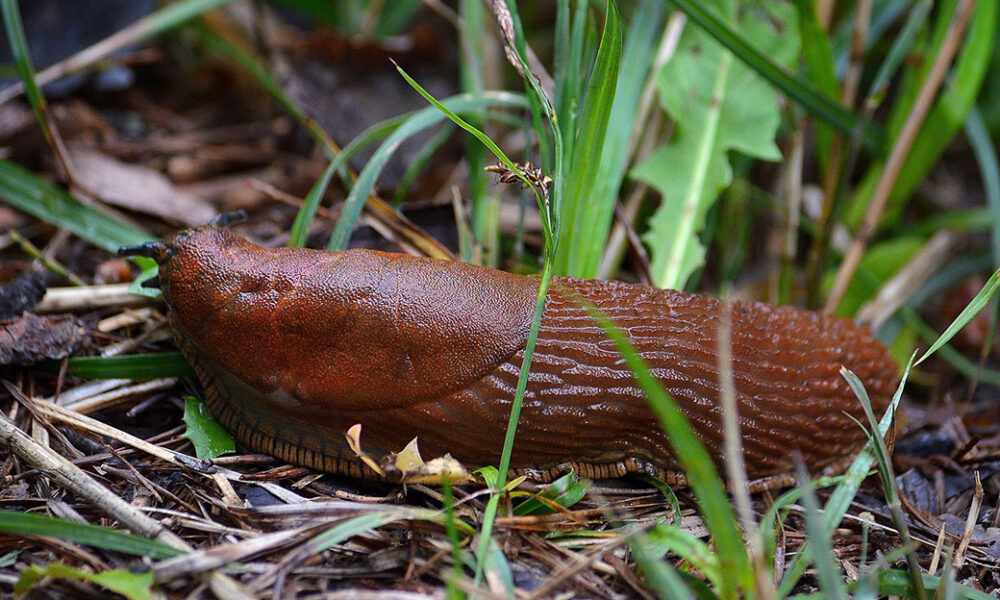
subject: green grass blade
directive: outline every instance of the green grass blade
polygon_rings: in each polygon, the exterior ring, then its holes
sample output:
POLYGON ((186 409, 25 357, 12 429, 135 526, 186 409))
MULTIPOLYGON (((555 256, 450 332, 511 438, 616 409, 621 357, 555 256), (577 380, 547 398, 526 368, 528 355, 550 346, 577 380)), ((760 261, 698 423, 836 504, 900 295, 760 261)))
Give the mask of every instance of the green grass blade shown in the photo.
POLYGON ((24 87, 28 101, 43 134, 50 147, 55 148, 53 132, 46 115, 46 101, 35 79, 35 74, 17 2, 16 0, 0 0, 0 14, 2 14, 7 41, 13 57, 17 73, 24 87))
MULTIPOLYGON (((800 40, 804 62, 806 66, 808 79, 815 85, 818 91, 833 102, 839 102, 840 87, 836 74, 834 61, 829 38, 819 22, 811 0, 795 0, 799 15, 800 40)), ((821 119, 816 126, 816 143, 818 164, 827 165, 832 138, 832 128, 821 119)))
POLYGON ((628 544, 634 555, 636 563, 645 576, 647 584, 657 592, 660 598, 695 598, 694 594, 677 572, 666 562, 658 559, 647 547, 648 542, 643 536, 628 544))
POLYGON ((588 86, 579 125, 579 132, 574 144, 562 207, 562 243, 554 257, 556 274, 591 278, 596 272, 610 225, 616 200, 615 196, 595 198, 593 193, 603 175, 599 169, 605 149, 604 145, 616 92, 622 51, 622 36, 617 7, 613 0, 607 0, 604 29, 588 86))
MULTIPOLYGON (((154 379, 172 377, 194 377, 195 373, 189 364, 179 352, 166 352, 154 354, 138 354, 109 357, 78 357, 69 359, 67 373, 72 376, 87 379, 154 379)), ((60 361, 44 361, 38 365, 47 370, 58 372, 60 367, 60 361)))
POLYGON ((645 534, 646 549, 656 557, 664 557, 668 552, 672 552, 695 568, 699 570, 712 585, 718 590, 724 589, 723 578, 719 556, 704 542, 693 534, 680 527, 663 524, 659 524, 645 534))
MULTIPOLYGON (((827 501, 822 515, 822 519, 825 535, 829 536, 840 523, 862 483, 867 477, 876 459, 875 444, 873 440, 869 440, 843 476, 840 483, 827 501)), ((811 541, 807 541, 800 552, 787 568, 778 589, 778 598, 788 596, 797 584, 805 571, 812 557, 814 549, 811 541)), ((877 435, 884 437, 892 423, 895 412, 898 407, 906 381, 915 358, 915 353, 904 368, 900 383, 885 413, 879 422, 877 435)))
POLYGON ((336 159, 332 160, 319 179, 310 189, 305 198, 302 206, 297 213, 289 233, 288 247, 302 248, 305 244, 308 230, 311 225, 318 207, 327 190, 333 175, 346 159, 342 151, 336 159))
POLYGON ((53 225, 66 229, 81 238, 113 254, 122 245, 137 245, 157 238, 124 224, 79 202, 63 189, 8 160, 0 158, 0 197, 15 208, 53 225))
POLYGON ((997 159, 997 147, 990 138, 990 134, 985 123, 981 112, 977 106, 973 106, 966 119, 965 126, 965 131, 977 161, 982 178, 987 204, 989 208, 991 231, 991 247, 994 264, 1000 265, 1000 164, 997 159))
POLYGON ((861 139, 868 150, 876 154, 883 153, 883 132, 874 124, 864 121, 797 74, 791 76, 780 65, 758 50, 745 38, 735 32, 718 17, 707 10, 696 0, 670 0, 696 24, 725 46, 742 61, 811 113, 845 135, 850 135, 858 129, 862 132, 861 139))
MULTIPOLYGON (((908 571, 893 569, 886 569, 878 572, 878 592, 883 596, 890 597, 911 598, 917 595, 908 571)), ((966 600, 995 600, 994 596, 966 585, 955 583, 957 597, 966 600)), ((927 594, 934 594, 941 582, 939 577, 927 574, 922 574, 922 584, 927 594)))
POLYGON ((915 364, 919 364, 943 346, 969 322, 978 312, 984 308, 995 295, 1000 287, 1000 271, 995 271, 974 298, 920 358, 915 364))
POLYGON ((25 513, 18 511, 0 510, 0 532, 14 536, 23 536, 27 535, 50 537, 96 548, 114 551, 141 557, 146 556, 156 559, 166 559, 185 553, 157 541, 104 527, 37 514, 25 513))
POLYGON ((799 480, 804 487, 801 499, 805 509, 805 523, 813 559, 818 575, 821 590, 825 598, 833 600, 845 600, 847 596, 844 582, 838 575, 839 570, 834 557, 830 532, 824 527, 819 508, 819 502, 813 489, 808 483, 809 477, 804 465, 799 462, 797 472, 799 480))
POLYGON ((900 33, 895 38, 891 47, 869 87, 866 97, 871 101, 877 101, 884 94, 884 90, 906 56, 913 48, 918 34, 923 27, 930 12, 932 5, 931 0, 921 0, 911 11, 900 33))
POLYGON ((313 139, 322 147, 330 158, 335 158, 339 150, 336 144, 315 120, 309 116, 285 90, 264 64, 255 56, 244 49, 234 44, 203 24, 193 27, 208 48, 232 59, 256 79, 266 91, 272 95, 310 134, 313 139))

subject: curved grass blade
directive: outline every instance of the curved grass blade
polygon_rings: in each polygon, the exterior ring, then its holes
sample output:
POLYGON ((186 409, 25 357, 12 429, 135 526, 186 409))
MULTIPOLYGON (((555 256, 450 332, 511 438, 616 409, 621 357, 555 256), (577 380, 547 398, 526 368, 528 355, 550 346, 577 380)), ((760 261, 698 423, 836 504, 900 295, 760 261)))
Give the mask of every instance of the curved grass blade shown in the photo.
MULTIPOLYGON (((327 245, 327 249, 338 250, 345 248, 364 204, 384 166, 402 141, 418 132, 442 121, 446 116, 435 105, 413 113, 385 139, 364 167, 344 204, 341 215, 327 245)), ((432 100, 453 115, 468 110, 492 106, 524 109, 528 105, 523 95, 501 92, 487 92, 478 96, 463 95, 454 96, 441 102, 432 100)), ((490 140, 488 146, 492 145, 499 153, 499 149, 490 140)), ((507 167, 517 170, 511 162, 507 167)))
POLYGON ((295 247, 300 248, 304 246, 307 234, 321 200, 326 192, 333 175, 345 159, 343 151, 335 159, 331 161, 321 176, 310 189, 305 198, 302 206, 297 213, 289 234, 288 247, 295 247))
POLYGON ((915 364, 919 364, 943 346, 969 322, 996 294, 1000 286, 1000 270, 993 273, 980 291, 959 315, 920 358, 915 364))
MULTIPOLYGON (((826 503, 822 515, 822 524, 825 535, 829 536, 840 523, 862 483, 869 473, 872 466, 877 459, 874 440, 870 439, 844 474, 843 478, 826 503)), ((799 553, 786 570, 779 586, 778 598, 788 596, 797 584, 805 571, 813 555, 814 549, 812 542, 807 540, 799 553)), ((879 422, 878 429, 875 434, 884 438, 890 427, 899 404, 906 381, 915 358, 915 353, 904 368, 899 385, 885 413, 879 422)))

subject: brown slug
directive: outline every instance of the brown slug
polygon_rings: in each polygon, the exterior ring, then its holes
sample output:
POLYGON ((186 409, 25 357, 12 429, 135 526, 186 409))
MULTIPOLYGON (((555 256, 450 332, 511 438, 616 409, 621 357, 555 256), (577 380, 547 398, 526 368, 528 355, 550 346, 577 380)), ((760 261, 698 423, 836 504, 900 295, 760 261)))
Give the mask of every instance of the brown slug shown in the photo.
MULTIPOLYGON (((425 455, 451 454, 469 468, 498 463, 538 288, 538 279, 466 264, 368 250, 328 251, 258 247, 225 227, 207 225, 120 253, 152 256, 160 265, 159 281, 180 348, 197 372, 211 410, 246 448, 319 470, 368 478, 376 476, 346 445, 345 430, 362 423, 367 451, 378 456, 399 450, 416 435, 425 455)), ((711 297, 618 282, 555 277, 547 297, 512 456, 512 471, 545 482, 570 467, 586 477, 612 478, 643 471, 683 486, 685 481, 667 439, 622 357, 578 301, 584 297, 617 324, 680 406, 718 465, 723 459, 716 340, 722 301, 711 297)), ((842 469, 867 438, 851 417, 864 420, 862 408, 838 370, 844 365, 864 381, 877 414, 883 413, 898 381, 897 367, 884 346, 846 319, 758 303, 734 302, 731 306, 733 369, 748 477, 785 485, 797 451, 814 473, 842 469)))

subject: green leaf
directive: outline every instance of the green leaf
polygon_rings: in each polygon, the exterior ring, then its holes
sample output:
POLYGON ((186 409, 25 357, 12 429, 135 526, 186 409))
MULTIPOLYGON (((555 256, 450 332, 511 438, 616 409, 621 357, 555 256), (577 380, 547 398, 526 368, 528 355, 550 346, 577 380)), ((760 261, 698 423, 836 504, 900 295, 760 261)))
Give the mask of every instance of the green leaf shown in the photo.
MULTIPOLYGON (((878 572, 878 591, 880 595, 892 597, 911 598, 916 595, 909 572, 897 569, 886 569, 878 572)), ((960 583, 953 583, 957 598, 969 600, 995 600, 994 596, 960 583)), ((941 582, 941 578, 927 574, 922 574, 922 584, 926 592, 930 594, 935 593, 941 582)))
POLYGON ((551 483, 541 490, 516 506, 513 511, 515 515, 520 516, 551 514, 553 504, 566 508, 572 506, 581 500, 586 494, 590 486, 590 480, 582 480, 574 473, 568 473, 551 483))
POLYGON ((14 595, 23 595, 39 580, 45 577, 80 580, 87 581, 124 596, 130 600, 152 600, 153 571, 140 574, 121 569, 111 570, 96 574, 91 573, 60 563, 51 563, 43 566, 39 565, 31 566, 22 571, 18 580, 14 585, 14 595))
POLYGON ((156 559, 165 559, 180 555, 184 552, 154 540, 105 527, 38 514, 24 513, 18 511, 0 510, 0 533, 18 536, 41 536, 55 538, 75 543, 137 556, 146 556, 156 559))
POLYGON ((122 223, 104 214, 82 204, 61 188, 6 159, 0 159, 0 197, 15 208, 53 225, 66 229, 94 245, 113 253, 121 246, 142 244, 157 238, 122 223))
MULTIPOLYGON (((704 263, 705 250, 698 238, 709 209, 733 177, 727 153, 732 150, 766 160, 779 160, 781 155, 773 140, 780 121, 777 95, 771 86, 700 28, 687 27, 673 57, 656 77, 661 103, 677 124, 674 136, 667 145, 634 169, 633 175, 648 182, 660 192, 663 201, 650 221, 650 230, 643 238, 651 249, 653 280, 659 287, 682 288, 694 270, 704 263)), ((768 16, 749 10, 735 24, 743 37, 757 41, 761 51, 788 63, 797 55, 797 18, 791 5, 774 3, 768 16)), ((715 9, 728 15, 728 21, 736 21, 734 0, 712 0, 715 9)))
POLYGON ((192 396, 187 396, 185 400, 185 410, 183 418, 187 428, 183 436, 192 442, 196 451, 196 455, 199 459, 214 458, 226 453, 235 451, 235 442, 233 438, 225 428, 215 420, 204 403, 192 396))
POLYGON ((712 584, 717 589, 721 589, 722 580, 721 567, 718 555, 704 542, 691 533, 680 527, 664 524, 659 524, 650 530, 646 536, 648 544, 647 548, 658 557, 662 557, 668 552, 673 552, 699 570, 712 584))

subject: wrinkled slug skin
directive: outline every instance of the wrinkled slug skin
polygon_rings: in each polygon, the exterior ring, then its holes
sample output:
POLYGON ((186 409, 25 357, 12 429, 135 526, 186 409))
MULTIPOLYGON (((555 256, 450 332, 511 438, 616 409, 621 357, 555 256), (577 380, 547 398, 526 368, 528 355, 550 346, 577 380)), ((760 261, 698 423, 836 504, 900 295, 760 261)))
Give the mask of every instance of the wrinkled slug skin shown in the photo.
MULTIPOLYGON (((263 249, 225 228, 207 226, 179 233, 165 241, 173 255, 161 262, 161 283, 181 349, 195 367, 213 413, 248 448, 313 468, 363 477, 375 476, 348 448, 343 433, 355 423, 363 424, 362 445, 373 456, 399 450, 416 435, 425 458, 450 453, 468 467, 497 464, 537 292, 537 279, 460 263, 363 250, 336 253, 301 249, 263 249)), ((678 480, 669 444, 630 372, 608 338, 579 305, 580 296, 593 303, 625 332, 655 375, 678 402, 718 464, 722 460, 716 341, 721 302, 710 297, 617 282, 554 278, 546 303, 513 453, 512 469, 547 481, 568 465, 590 477, 614 477, 639 470, 678 480)), ((849 415, 863 420, 863 410, 838 371, 843 364, 865 383, 877 414, 883 413, 898 381, 897 368, 884 347, 849 321, 790 308, 738 302, 731 304, 733 367, 748 475, 755 480, 790 472, 796 450, 814 472, 843 462, 860 448, 866 437, 849 415)))

